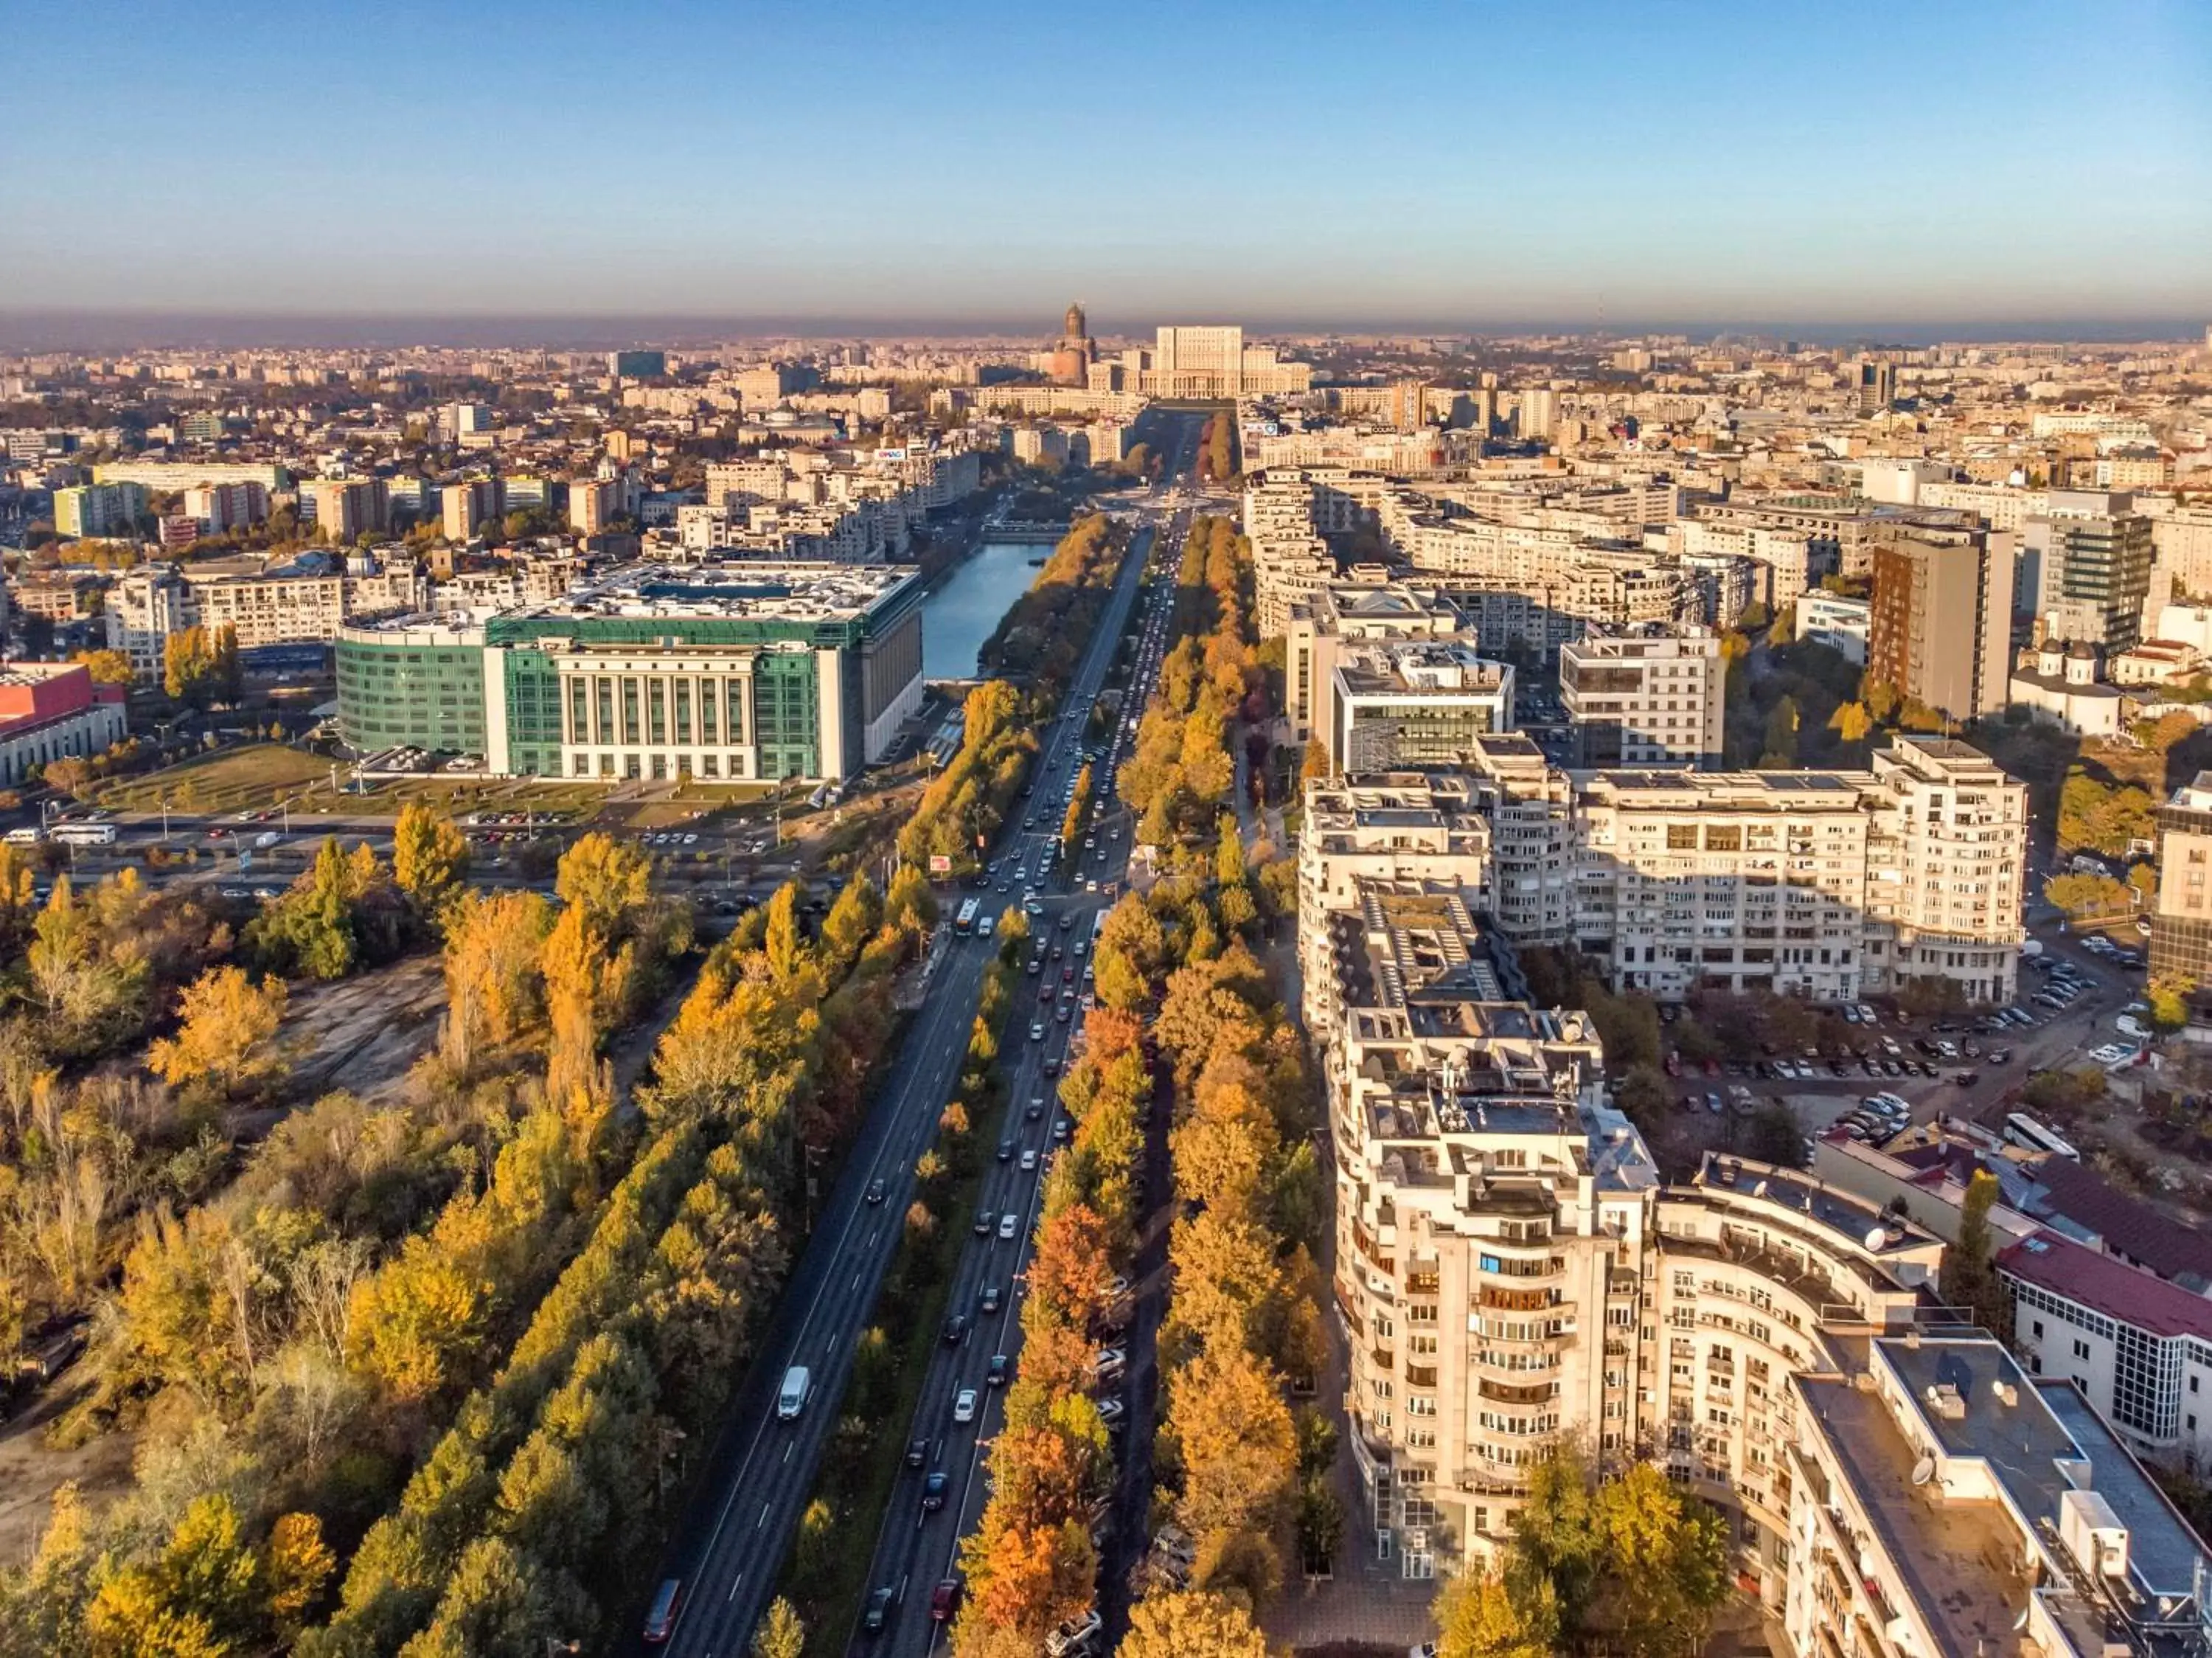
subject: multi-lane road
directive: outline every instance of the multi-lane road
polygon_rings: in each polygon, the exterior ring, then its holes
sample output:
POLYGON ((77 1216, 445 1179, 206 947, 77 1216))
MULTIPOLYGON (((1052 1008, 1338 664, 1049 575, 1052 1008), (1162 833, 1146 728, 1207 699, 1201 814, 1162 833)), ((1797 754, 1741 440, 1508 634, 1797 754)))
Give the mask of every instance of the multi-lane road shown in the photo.
MULTIPOLYGON (((1024 977, 1010 1023, 1006 1071, 1011 1104, 1003 1139, 987 1173, 971 1240, 955 1275, 950 1311, 968 1315, 973 1325, 963 1339, 937 1345, 905 1440, 921 1452, 903 1466, 878 1539, 868 1581, 870 1594, 887 1589, 890 1601, 883 1631, 856 1633, 851 1650, 877 1658, 919 1658, 937 1650, 945 1632, 929 1605, 936 1585, 955 1578, 961 1540, 976 1527, 988 1496, 983 1469, 991 1440, 1003 1419, 1003 1393, 988 1381, 995 1362, 1009 1380, 1018 1369, 1021 1349, 1019 1312, 1047 1166, 1064 1132, 1056 1082, 1082 1023, 1079 1006, 1063 1026, 1055 1011, 1071 991, 1080 997, 1094 916, 1107 900, 1087 889, 1127 874, 1133 824, 1106 788, 1103 767, 1095 774, 1096 805, 1085 825, 1108 856, 1103 863, 1088 851, 1072 877, 1066 899, 1046 899, 1048 924, 1034 936, 1042 965, 1024 977), (947 1476, 943 1508, 926 1510, 921 1501, 932 1473, 947 1476), (972 1389, 976 1406, 971 1421, 955 1420, 955 1401, 972 1389), (1000 1236, 1001 1216, 1016 1216, 1012 1238, 1000 1236)), ((1123 707, 1133 716, 1151 693, 1172 603, 1172 584, 1161 582, 1139 619, 1140 653, 1123 707)), ((1054 859, 1060 812, 1054 803, 1019 838, 1010 866, 1033 875, 1054 859)), ((1164 544, 1171 558, 1185 521, 1179 514, 1167 527, 1164 544)), ((1112 743, 1123 754, 1130 745, 1125 729, 1112 743)))
MULTIPOLYGON (((809 1495, 848 1375, 856 1338, 870 1316, 913 1189, 914 1170, 956 1078, 994 941, 945 935, 937 945, 924 1007, 905 1038, 888 1088, 871 1109, 760 1342, 749 1375, 734 1399, 694 1509, 664 1570, 686 1584, 684 1609, 665 1649, 675 1658, 740 1658, 774 1590, 797 1518, 809 1495), (787 1368, 799 1364, 811 1372, 812 1398, 795 1421, 777 1420, 775 1400, 787 1368), (883 1201, 868 1204, 868 1187, 883 1180, 883 1201)), ((996 1215, 1011 1207, 1019 1215, 1016 1239, 1001 1243, 996 1228, 963 1256, 954 1307, 970 1309, 987 1276, 1000 1275, 1002 1331, 1011 1329, 1012 1274, 1034 1221, 1036 1171, 1021 1171, 1018 1160, 993 1165, 983 1202, 996 1215)), ((1130 619, 1157 530, 1148 523, 1135 536, 1102 624, 1090 642, 1067 695, 1069 707, 1095 700, 1130 619)), ((1009 1037, 1021 1039, 1015 1076, 1018 1120, 1040 1153, 1054 1117, 1049 1090, 1040 1087, 1043 1052, 1062 1054, 1074 1027, 1047 1015, 1044 1043, 1025 1040, 1033 1009, 1018 997, 1009 1037), (1034 1123, 1020 1114, 1033 1094, 1044 1094, 1048 1106, 1034 1123)), ((993 850, 1033 870, 1058 833, 1057 797, 1041 783, 1033 801, 1035 827, 1013 819, 993 850)), ((1048 897, 1032 934, 1048 942, 1085 937, 1095 897, 1048 897), (1081 910, 1083 926, 1058 927, 1061 912, 1081 910)), ((1082 722, 1061 719, 1042 734, 1037 777, 1065 779, 1080 762, 1082 722)), ((965 1484, 956 1490, 946 1511, 968 1518, 981 1509, 981 1483, 972 1455, 965 1484)), ((973 1359, 976 1387, 1000 1336, 988 1322, 958 1352, 973 1359)), ((939 1362, 927 1380, 923 1408, 938 1404, 949 1429, 951 1408, 939 1362)), ((1181 432, 1168 476, 1190 463, 1195 430, 1181 432)))

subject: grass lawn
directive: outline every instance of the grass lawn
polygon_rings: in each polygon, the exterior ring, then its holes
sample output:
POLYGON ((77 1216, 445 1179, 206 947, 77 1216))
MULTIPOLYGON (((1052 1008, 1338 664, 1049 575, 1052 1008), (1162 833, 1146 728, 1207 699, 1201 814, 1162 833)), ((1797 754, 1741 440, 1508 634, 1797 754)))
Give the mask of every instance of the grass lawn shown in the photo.
POLYGON ((330 763, 322 757, 279 744, 263 744, 226 750, 192 759, 146 775, 116 780, 99 791, 98 804, 111 810, 161 810, 165 795, 171 808, 184 811, 234 810, 271 805, 286 795, 330 779, 330 763))

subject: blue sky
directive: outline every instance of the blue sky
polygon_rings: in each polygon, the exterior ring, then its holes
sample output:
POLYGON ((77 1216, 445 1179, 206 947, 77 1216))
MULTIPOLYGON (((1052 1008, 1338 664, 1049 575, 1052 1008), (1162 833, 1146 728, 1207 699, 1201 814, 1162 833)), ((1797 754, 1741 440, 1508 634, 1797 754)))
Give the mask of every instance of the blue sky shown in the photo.
POLYGON ((1107 328, 1172 315, 1459 326, 1532 320, 1812 320, 2182 317, 2212 312, 2212 4, 2196 1, 1641 3, 1300 4, 632 3, 452 0, 438 5, 15 0, 9 10, 6 136, 0 138, 0 309, 1044 319, 1079 296, 1107 328))

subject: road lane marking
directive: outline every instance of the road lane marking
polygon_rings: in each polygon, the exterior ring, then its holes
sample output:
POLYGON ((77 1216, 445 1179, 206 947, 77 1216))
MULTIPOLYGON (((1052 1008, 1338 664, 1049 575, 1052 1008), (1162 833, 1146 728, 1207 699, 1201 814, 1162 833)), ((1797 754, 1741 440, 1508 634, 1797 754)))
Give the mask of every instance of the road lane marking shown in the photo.
POLYGON ((764 1528, 769 1514, 770 1504, 764 1502, 758 1519, 757 1522, 757 1529, 764 1528))

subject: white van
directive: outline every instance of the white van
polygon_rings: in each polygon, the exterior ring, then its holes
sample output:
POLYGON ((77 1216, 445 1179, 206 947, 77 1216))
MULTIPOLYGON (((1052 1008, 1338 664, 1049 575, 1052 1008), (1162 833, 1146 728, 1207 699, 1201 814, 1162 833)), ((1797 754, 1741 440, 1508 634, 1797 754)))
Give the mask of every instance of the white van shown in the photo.
POLYGON ((45 838, 44 832, 37 826, 21 826, 9 830, 0 839, 6 844, 15 846, 37 845, 45 838))
POLYGON ((793 1366, 787 1372, 778 1399, 777 1414, 780 1420, 793 1420, 802 1413, 809 1394, 811 1384, 810 1372, 805 1366, 793 1366))

